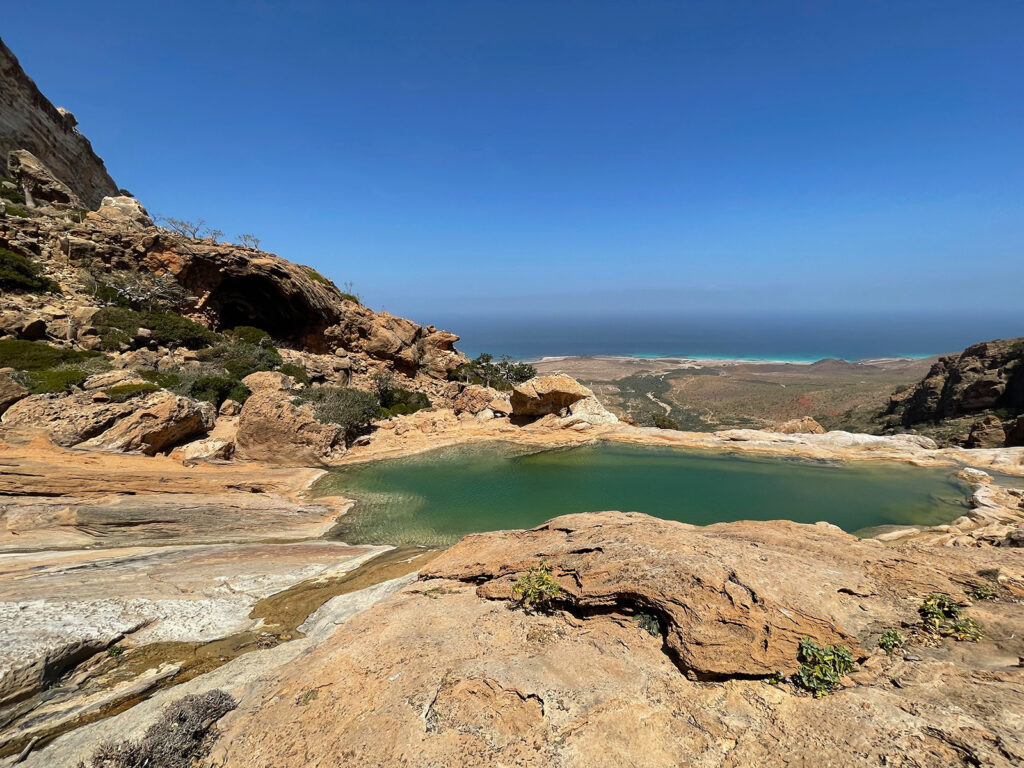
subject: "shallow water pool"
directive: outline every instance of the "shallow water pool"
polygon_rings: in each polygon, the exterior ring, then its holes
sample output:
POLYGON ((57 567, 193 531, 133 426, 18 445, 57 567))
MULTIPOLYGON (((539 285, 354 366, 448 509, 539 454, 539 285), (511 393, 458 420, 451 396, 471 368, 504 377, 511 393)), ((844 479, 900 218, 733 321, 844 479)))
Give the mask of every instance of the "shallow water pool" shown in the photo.
POLYGON ((785 519, 809 523, 825 520, 853 533, 882 525, 933 524, 950 521, 964 512, 967 487, 957 480, 952 469, 921 468, 890 462, 828 463, 742 456, 610 443, 563 450, 530 451, 502 444, 473 445, 435 451, 407 458, 373 462, 333 470, 314 487, 316 495, 341 495, 358 501, 332 532, 332 537, 352 543, 447 546, 470 532, 532 527, 560 514, 603 510, 634 511, 699 525, 728 521, 785 519))

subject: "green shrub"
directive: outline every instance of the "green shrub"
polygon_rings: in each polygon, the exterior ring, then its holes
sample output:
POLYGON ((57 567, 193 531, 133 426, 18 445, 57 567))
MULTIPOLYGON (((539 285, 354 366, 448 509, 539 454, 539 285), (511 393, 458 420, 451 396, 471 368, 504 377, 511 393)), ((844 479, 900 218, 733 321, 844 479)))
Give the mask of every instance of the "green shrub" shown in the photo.
POLYGON ((898 649, 905 648, 906 640, 898 630, 894 629, 888 629, 881 636, 878 643, 880 648, 890 655, 898 649))
POLYGON ((176 391, 182 384, 182 372, 179 370, 171 370, 162 372, 154 370, 149 369, 136 371, 137 375, 144 380, 153 384, 158 388, 176 391))
POLYGON ((536 369, 530 364, 517 362, 508 355, 502 355, 496 363, 492 354, 483 353, 470 362, 462 364, 448 374, 449 380, 458 381, 491 387, 501 390, 509 390, 537 375, 536 369))
POLYGON ((638 627, 652 636, 660 636, 662 632, 662 628, 661 623, 657 617, 651 614, 643 613, 638 613, 634 618, 634 622, 638 627))
POLYGON ((198 323, 173 312, 162 310, 140 311, 121 306, 101 308, 92 321, 99 331, 103 348, 108 349, 118 349, 121 345, 130 343, 136 336, 140 328, 147 328, 151 333, 150 339, 163 346, 183 347, 191 349, 199 349, 215 343, 222 337, 198 323))
POLYGON ((675 430, 679 430, 680 428, 677 422, 664 413, 653 413, 652 418, 654 426, 660 429, 675 430))
POLYGON ((270 334, 258 328, 251 326, 237 326, 226 333, 238 342, 256 345, 265 343, 272 344, 272 340, 270 334))
POLYGON ((23 218, 29 218, 30 214, 28 210, 19 205, 7 204, 5 208, 7 215, 23 218))
POLYGON ((985 636, 981 628, 975 620, 963 616, 963 608, 948 595, 941 593, 933 593, 925 598, 919 610, 924 623, 925 630, 934 634, 972 642, 977 642, 985 636))
POLYGON ((182 393, 196 400, 209 402, 218 408, 227 398, 240 403, 245 401, 251 393, 249 389, 235 378, 205 374, 199 376, 192 381, 182 393))
POLYGON ((855 663, 851 651, 844 645, 832 645, 820 646, 808 636, 800 641, 798 655, 801 666, 794 678, 794 682, 799 686, 813 693, 816 699, 838 688, 842 678, 854 669, 855 663))
POLYGON ((515 601, 528 612, 548 611, 561 594, 561 589, 551 576, 551 567, 547 564, 542 562, 535 566, 531 566, 525 574, 517 580, 512 589, 512 596, 515 601))
POLYGON ((306 265, 304 269, 309 277, 316 282, 329 286, 337 291, 337 288, 333 282, 324 276, 315 269, 306 265))
POLYGON ((305 385, 309 385, 311 381, 309 374, 303 366, 292 363, 283 363, 278 369, 280 373, 293 377, 297 382, 305 385))
POLYGON ((972 600, 976 601, 991 600, 995 600, 997 596, 996 590, 989 584, 982 584, 973 585, 967 592, 968 597, 972 600))
POLYGON ((372 394, 358 389, 338 387, 314 387, 297 392, 297 401, 310 403, 319 422, 337 424, 343 428, 346 440, 350 441, 368 429, 380 408, 378 399, 372 394))
POLYGON ((4 186, 0 185, 0 199, 5 199, 12 203, 19 205, 23 205, 25 203, 25 199, 22 193, 15 189, 11 189, 4 186))
POLYGON ((223 369, 232 378, 240 380, 253 373, 264 371, 274 371, 284 362, 274 346, 239 342, 219 344, 199 352, 197 356, 203 362, 213 367, 223 369))
POLYGON ((9 250, 0 248, 0 290, 15 292, 37 293, 58 292, 61 288, 55 281, 41 274, 39 266, 29 259, 9 250))
POLYGON ((80 387, 88 376, 88 372, 79 369, 67 367, 44 370, 28 371, 17 377, 20 382, 29 389, 32 394, 61 393, 68 391, 73 387, 80 387))
POLYGON ((108 388, 103 390, 113 403, 121 403, 137 396, 151 393, 159 390, 162 388, 152 383, 127 383, 108 388))
POLYGON ((101 353, 94 351, 65 349, 34 341, 9 339, 1 339, 0 344, 0 366, 26 371, 42 371, 56 368, 62 365, 80 365, 88 361, 100 362, 106 360, 101 353))

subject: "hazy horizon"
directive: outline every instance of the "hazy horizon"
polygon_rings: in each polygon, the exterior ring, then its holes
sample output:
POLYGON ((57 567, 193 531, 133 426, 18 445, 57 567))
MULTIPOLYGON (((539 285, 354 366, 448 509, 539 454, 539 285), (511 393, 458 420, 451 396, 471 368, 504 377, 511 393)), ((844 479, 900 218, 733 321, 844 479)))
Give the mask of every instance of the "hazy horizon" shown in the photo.
POLYGON ((521 317, 555 308, 570 314, 702 311, 956 312, 969 303, 1000 314, 1020 309, 1024 277, 1024 103, 1020 98, 1024 4, 1010 2, 780 3, 444 2, 184 2, 89 6, 62 0, 5 8, 2 36, 49 99, 70 109, 119 184, 133 191, 154 214, 208 222, 228 235, 255 233, 265 249, 317 268, 341 285, 351 280, 368 305, 433 323, 450 311, 521 317))

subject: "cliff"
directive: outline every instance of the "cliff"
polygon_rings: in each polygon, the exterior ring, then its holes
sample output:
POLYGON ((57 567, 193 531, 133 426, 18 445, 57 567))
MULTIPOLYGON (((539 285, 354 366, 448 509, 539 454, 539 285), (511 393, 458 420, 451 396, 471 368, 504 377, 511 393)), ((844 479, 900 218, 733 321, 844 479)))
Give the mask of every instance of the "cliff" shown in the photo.
POLYGON ((95 153, 90 142, 76 127, 77 121, 71 112, 54 106, 41 92, 34 82, 23 70, 12 51, 0 39, 0 158, 5 162, 9 152, 16 150, 28 150, 74 191, 86 206, 96 209, 104 196, 117 194, 118 187, 107 171, 102 159, 95 153))

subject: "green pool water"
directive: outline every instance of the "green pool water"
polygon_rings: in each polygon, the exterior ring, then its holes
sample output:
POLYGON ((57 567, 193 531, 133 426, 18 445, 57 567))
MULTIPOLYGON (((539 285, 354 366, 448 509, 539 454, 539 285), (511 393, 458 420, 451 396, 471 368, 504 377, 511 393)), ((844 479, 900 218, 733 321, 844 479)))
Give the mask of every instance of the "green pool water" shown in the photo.
POLYGON ((838 464, 750 457, 606 443, 566 450, 531 452, 499 444, 444 449, 412 457, 354 465, 329 472, 314 488, 316 495, 341 495, 358 501, 332 532, 332 537, 352 543, 378 543, 447 546, 470 532, 532 527, 561 514, 606 510, 634 511, 700 525, 726 521, 785 519, 809 523, 825 520, 853 533, 892 524, 939 524, 963 514, 967 490, 949 469, 928 469, 881 461, 838 464))

